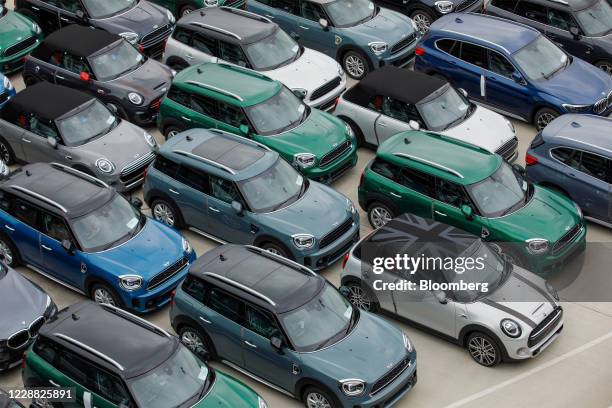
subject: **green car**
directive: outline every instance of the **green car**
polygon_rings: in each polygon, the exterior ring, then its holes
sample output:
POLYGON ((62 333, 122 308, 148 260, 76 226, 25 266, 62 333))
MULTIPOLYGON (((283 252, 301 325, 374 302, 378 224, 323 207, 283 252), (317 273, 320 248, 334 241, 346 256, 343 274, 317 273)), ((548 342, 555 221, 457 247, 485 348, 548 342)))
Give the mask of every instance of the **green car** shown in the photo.
POLYGON ((170 10, 174 15, 179 17, 190 13, 197 9, 208 7, 222 6, 246 9, 247 0, 149 0, 170 10))
POLYGON ((499 156, 479 147, 435 133, 409 131, 395 135, 379 146, 376 156, 366 167, 359 186, 359 204, 367 212, 370 224, 375 228, 381 227, 394 217, 403 213, 411 213, 455 226, 490 241, 510 261, 543 275, 559 270, 564 261, 585 249, 586 226, 579 207, 568 198, 552 190, 526 182, 523 169, 519 165, 511 166, 499 156))
POLYGON ((42 32, 39 26, 34 22, 28 18, 5 7, 5 0, 0 0, 0 72, 7 74, 21 69, 24 63, 24 58, 38 46, 42 38, 42 32))
POLYGON ((330 114, 310 107, 283 84, 259 73, 239 66, 217 63, 207 63, 187 68, 176 75, 168 92, 161 105, 157 126, 167 139, 188 128, 215 128, 252 139, 276 151, 286 160, 307 177, 325 183, 331 183, 357 163, 357 143, 351 128, 346 123, 330 114))
POLYGON ((32 402, 33 408, 218 408, 268 408, 267 403, 253 390, 241 382, 210 367, 172 335, 160 328, 140 318, 113 306, 86 301, 72 305, 62 310, 42 327, 35 341, 26 353, 22 375, 24 386, 28 388, 57 387, 57 391, 66 393, 57 397, 67 398, 61 402, 35 397, 32 402))

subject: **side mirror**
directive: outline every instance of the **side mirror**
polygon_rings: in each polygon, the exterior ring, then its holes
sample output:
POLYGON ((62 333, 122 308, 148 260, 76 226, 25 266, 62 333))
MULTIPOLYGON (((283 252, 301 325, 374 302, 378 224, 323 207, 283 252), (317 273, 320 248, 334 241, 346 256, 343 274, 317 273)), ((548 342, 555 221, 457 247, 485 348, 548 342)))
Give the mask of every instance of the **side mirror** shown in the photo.
POLYGON ((349 296, 351 291, 350 290, 347 286, 341 286, 339 289, 340 294, 346 298, 348 299, 349 296))
POLYGON ((447 304, 448 302, 448 300, 445 292, 440 290, 437 290, 432 292, 437 301, 441 304, 447 304))
POLYGON ((57 147, 57 139, 54 137, 50 136, 48 137, 47 138, 47 142, 50 147, 54 149, 58 148, 57 147))
POLYGON ((64 239, 61 243, 62 247, 70 254, 73 254, 74 252, 74 246, 73 242, 67 239, 64 239))
POLYGON ((243 207, 241 203, 237 201, 232 201, 231 206, 234 211, 237 215, 242 215, 243 213, 243 207))
POLYGON ((468 92, 463 88, 459 88, 458 90, 463 96, 467 98, 468 96, 468 92))
POLYGON ((250 134, 250 130, 247 124, 242 124, 239 126, 239 130, 241 135, 246 137, 247 136, 250 134))
POLYGON ((280 351, 282 350, 283 344, 283 340, 276 336, 274 336, 270 338, 270 344, 275 350, 280 351))
POLYGON ((581 36, 581 34, 579 28, 575 26, 571 26, 569 32, 571 33, 575 40, 579 40, 581 36))
POLYGON ((473 210, 469 205, 465 205, 465 204, 461 206, 461 211, 466 218, 468 219, 472 219, 473 215, 473 210))
POLYGON ((320 20, 319 18, 319 23, 323 30, 327 30, 329 28, 329 24, 327 20, 322 18, 320 20))
POLYGON ((409 123, 409 127, 413 130, 417 131, 420 130, 420 126, 419 122, 418 122, 414 120, 410 120, 409 123))
POLYGON ((135 197, 130 200, 130 201, 132 205, 136 208, 140 210, 142 208, 143 204, 142 200, 139 198, 135 197))
POLYGON ((524 81, 522 76, 518 71, 517 73, 516 71, 511 74, 511 79, 515 82, 520 84, 524 84, 524 81))
POLYGON ((81 72, 79 76, 81 81, 86 82, 90 82, 91 78, 89 74, 90 73, 85 72, 81 72))

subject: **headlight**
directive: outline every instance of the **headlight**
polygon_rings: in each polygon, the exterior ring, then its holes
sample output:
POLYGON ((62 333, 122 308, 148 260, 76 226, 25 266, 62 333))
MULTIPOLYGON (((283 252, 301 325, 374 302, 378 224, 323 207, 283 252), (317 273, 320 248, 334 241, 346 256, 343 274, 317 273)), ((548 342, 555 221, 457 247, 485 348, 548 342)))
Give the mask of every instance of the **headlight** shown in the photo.
POLYGON ((218 6, 219 3, 218 0, 205 0, 204 2, 205 6, 210 7, 218 6))
POLYGON ((549 247, 549 241, 545 239, 537 238, 527 240, 527 249, 530 254, 534 255, 538 255, 543 254, 547 252, 549 247))
POLYGON ((309 234, 297 234, 292 236, 292 239, 295 246, 299 249, 308 249, 313 247, 315 243, 315 237, 309 234))
POLYGON ((139 39, 139 35, 133 32, 124 32, 119 34, 122 37, 130 43, 132 44, 136 44, 137 43, 139 39))
POLYGON ((521 336, 522 332, 521 328, 519 324, 513 320, 509 319, 503 319, 500 323, 500 327, 503 332, 509 337, 513 338, 517 338, 521 336))
POLYGON ((298 98, 303 99, 307 96, 307 90, 302 88, 296 88, 292 89, 292 91, 298 98))
POLYGON ((439 12, 443 14, 447 14, 451 12, 453 10, 454 6, 453 2, 452 1, 448 1, 444 0, 446 1, 439 1, 435 2, 435 5, 439 12))
POLYGON ((581 207, 575 202, 573 202, 575 209, 579 216, 582 221, 583 219, 583 213, 581 207))
POLYGON ((168 10, 166 10, 167 16, 168 19, 171 24, 174 24, 176 20, 173 14, 168 10))
POLYGON ((557 290, 547 281, 545 284, 546 288, 551 295, 552 295, 554 299, 558 301, 560 300, 557 290))
POLYGON ((308 153, 300 153, 294 155, 294 159, 293 163, 303 169, 312 167, 314 166, 316 162, 316 158, 314 154, 308 153))
POLYGON ((3 87, 7 90, 12 90, 13 88, 13 86, 9 79, 5 76, 3 80, 3 87))
POLYGON ((119 277, 119 283, 122 289, 129 291, 133 291, 138 289, 142 286, 143 280, 142 276, 136 275, 124 275, 119 277))
POLYGON ((339 76, 343 77, 345 74, 345 73, 341 65, 339 64, 337 64, 337 68, 339 76))
POLYGON ((177 72, 176 70, 172 69, 171 70, 171 74, 173 78, 176 76, 177 72))
POLYGON ((258 408, 268 408, 268 406, 264 399, 259 396, 258 397, 258 408))
POLYGON ((193 250, 189 242, 183 237, 182 240, 182 247, 184 252, 188 254, 190 254, 193 250))
POLYGON ((151 147, 155 147, 157 146, 157 142, 156 141, 152 135, 145 131, 144 133, 143 131, 143 135, 146 141, 151 147))
POLYGON ((344 380, 340 380, 340 384, 342 391, 345 395, 353 397, 354 396, 358 396, 362 395, 365 391, 366 385, 365 381, 358 379, 346 379, 344 380))
POLYGON ((96 161, 96 166, 101 172, 106 173, 111 173, 113 172, 115 167, 114 167, 113 163, 109 161, 110 160, 103 158, 101 158, 96 161))
POLYGON ((403 338, 403 342, 405 347, 408 352, 412 352, 414 349, 414 348, 409 338, 406 334, 402 332, 403 338))
POLYGON ((578 105, 566 104, 562 104, 562 107, 566 110, 571 113, 579 113, 588 111, 591 109, 592 105, 578 105))
POLYGON ((510 121, 507 119, 505 119, 507 125, 513 134, 517 133, 516 132, 515 128, 511 121, 510 121))
POLYGON ((345 122, 345 132, 352 140, 355 136, 353 130, 349 124, 345 122))
POLYGON ((132 92, 128 94, 128 98, 130 101, 131 102, 136 105, 140 105, 143 103, 143 99, 141 95, 137 93, 133 92, 132 92))
POLYGON ((372 42, 368 44, 372 52, 377 55, 380 55, 387 51, 389 45, 385 42, 372 42))
POLYGON ((356 209, 354 205, 350 199, 346 198, 347 205, 350 210, 351 213, 354 214, 356 213, 356 209))
POLYGON ((32 26, 32 31, 34 31, 36 35, 41 34, 42 31, 40 27, 37 23, 33 23, 32 26))

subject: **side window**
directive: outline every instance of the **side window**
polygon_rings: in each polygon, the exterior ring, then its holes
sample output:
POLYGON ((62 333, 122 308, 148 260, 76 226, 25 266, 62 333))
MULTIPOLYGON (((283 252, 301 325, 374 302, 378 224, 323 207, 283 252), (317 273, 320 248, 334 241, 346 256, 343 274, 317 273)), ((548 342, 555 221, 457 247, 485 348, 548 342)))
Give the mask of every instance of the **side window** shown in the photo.
POLYGON ((182 27, 176 27, 174 31, 172 36, 176 41, 189 45, 191 41, 192 33, 191 31, 182 27))
POLYGON ((52 137, 59 140, 59 136, 55 126, 53 123, 45 119, 40 119, 34 115, 30 115, 27 125, 27 129, 33 133, 44 138, 52 137))
POLYGON ((206 295, 208 288, 205 282, 194 276, 188 275, 184 282, 182 286, 182 290, 195 299, 205 304, 206 295))
POLYGON ((442 51, 454 56, 458 58, 460 57, 460 53, 461 43, 454 40, 448 39, 443 39, 436 42, 437 47, 442 51))
POLYGON ((218 199, 227 203, 231 203, 233 201, 237 201, 241 202, 240 196, 238 191, 234 183, 228 180, 218 177, 211 175, 210 180, 211 192, 212 196, 218 199))
POLYGON ((399 173, 400 169, 399 167, 393 164, 387 162, 379 158, 377 158, 371 166, 371 170, 380 175, 391 180, 394 180, 397 173, 399 173))
POLYGON ((296 14, 296 5, 297 1, 293 0, 269 0, 269 6, 273 7, 292 14, 296 14))
POLYGON ((462 187, 452 182, 437 178, 436 181, 436 199, 453 206, 459 208, 460 206, 465 204, 470 205, 470 201, 462 187))
POLYGON ((229 319, 239 324, 243 324, 244 303, 240 300, 218 289, 215 288, 211 290, 208 304, 209 308, 229 319))
POLYGON ((389 97, 385 97, 383 101, 382 107, 382 111, 385 115, 390 117, 404 122, 408 122, 411 120, 418 120, 418 115, 414 107, 403 102, 394 99, 389 97))
POLYGON ((15 218, 28 225, 38 230, 38 218, 39 210, 28 203, 20 199, 15 199, 12 214, 15 218))
POLYGON ((199 51, 212 56, 218 56, 217 44, 217 40, 205 36, 197 32, 193 37, 192 43, 192 47, 199 51))
POLYGON ((205 194, 209 194, 208 178, 206 174, 200 170, 194 169, 187 165, 182 164, 177 174, 176 179, 184 184, 201 192, 205 194))
POLYGON ((266 313, 264 313, 247 305, 245 327, 250 330, 268 339, 274 336, 280 337, 282 335, 274 318, 266 313))
POLYGON ((219 108, 220 120, 225 123, 238 129, 242 123, 248 125, 248 121, 245 114, 240 107, 238 107, 220 102, 218 102, 219 108))
POLYGON ((552 26, 565 31, 569 31, 571 27, 577 27, 577 25, 570 14, 564 11, 549 8, 547 15, 548 20, 548 24, 552 26))
POLYGON ((0 209, 6 212, 10 212, 12 206, 14 201, 14 197, 11 195, 3 191, 0 191, 0 209))
POLYGON ((61 4, 60 5, 59 7, 66 11, 74 14, 78 11, 82 10, 82 8, 81 4, 79 0, 60 0, 57 2, 61 4))
POLYGON ((154 164, 154 168, 167 175, 172 178, 176 178, 177 172, 179 168, 179 164, 160 155, 158 155, 155 160, 154 164))
POLYGON ((171 86, 170 90, 168 92, 167 97, 171 100, 186 107, 188 107, 190 103, 190 98, 189 94, 181 90, 174 86, 171 86))
POLYGON ((68 377, 75 381, 86 388, 90 388, 90 379, 94 378, 94 371, 92 366, 84 360, 70 351, 62 347, 59 351, 56 368, 68 377))
POLYGON ((300 6, 299 15, 304 18, 317 22, 321 19, 326 19, 325 13, 319 4, 316 4, 309 1, 301 1, 300 6))
POLYGON ((497 7, 506 11, 513 12, 516 7, 518 1, 514 0, 492 0, 490 4, 492 6, 497 7))
POLYGON ((87 63, 83 58, 74 56, 72 54, 65 52, 62 59, 61 64, 62 67, 76 74, 80 74, 81 72, 85 72, 90 73, 89 67, 87 63))
POLYGON ((434 185, 434 179, 433 177, 415 170, 403 168, 397 173, 396 172, 397 182, 408 188, 424 195, 431 196, 433 195, 434 185))
POLYGON ((571 167, 577 170, 580 170, 580 152, 569 148, 556 148, 551 150, 551 154, 554 158, 571 167))
POLYGON ((547 24, 547 11, 545 6, 531 3, 530 1, 521 0, 517 6, 515 13, 522 17, 538 22, 542 23, 547 24))
POLYGON ((100 396, 116 405, 123 403, 128 407, 133 407, 128 393, 123 383, 119 378, 96 367, 97 368, 93 368, 94 374, 92 379, 93 383, 92 391, 100 396))
POLYGON ((488 50, 489 60, 489 65, 488 63, 489 70, 502 76, 510 78, 515 71, 514 67, 505 57, 498 53, 494 51, 488 50))
POLYGON ((381 112, 383 107, 384 97, 381 95, 377 95, 372 98, 372 99, 368 104, 368 108, 372 109, 376 111, 381 112))
POLYGON ((203 96, 199 95, 195 95, 189 98, 189 102, 186 106, 196 112, 214 119, 219 119, 219 115, 218 104, 216 100, 203 96))
POLYGON ((230 43, 223 41, 219 41, 218 45, 219 47, 218 57, 224 60, 243 67, 248 67, 248 62, 240 46, 240 45, 230 43))
POLYGON ((42 213, 41 218, 41 232, 54 239, 60 242, 64 240, 72 240, 72 238, 68 228, 63 220, 53 215, 45 213, 42 213))
POLYGON ((33 351, 40 357, 48 363, 53 364, 57 358, 58 352, 57 347, 53 343, 42 337, 39 337, 33 347, 33 351))
POLYGON ((608 160, 601 156, 586 152, 582 152, 580 170, 585 173, 591 176, 601 180, 605 182, 609 182, 607 171, 608 169, 608 160))
POLYGON ((480 67, 485 67, 485 58, 486 50, 482 47, 469 43, 464 42, 461 46, 461 59, 464 61, 480 67))

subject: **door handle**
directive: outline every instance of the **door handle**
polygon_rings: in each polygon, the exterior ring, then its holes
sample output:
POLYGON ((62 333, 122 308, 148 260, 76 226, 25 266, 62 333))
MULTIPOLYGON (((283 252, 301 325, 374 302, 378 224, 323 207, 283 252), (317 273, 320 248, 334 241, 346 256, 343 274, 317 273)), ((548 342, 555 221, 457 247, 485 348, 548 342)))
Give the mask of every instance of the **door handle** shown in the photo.
POLYGON ((8 225, 5 225, 5 228, 10 231, 13 232, 16 230, 12 227, 8 225))
POLYGON ((258 347, 254 344, 250 342, 245 340, 244 343, 250 347, 252 348, 256 348, 258 347))
POLYGON ((390 196, 391 195, 397 198, 401 198, 403 197, 399 194, 392 192, 390 192, 390 196))
POLYGON ((52 380, 49 380, 49 383, 54 386, 57 387, 61 386, 52 380))
POLYGON ((274 16, 267 14, 264 16, 270 19, 274 19, 274 16))
POLYGON ((302 29, 307 30, 310 28, 305 26, 300 25, 299 27, 302 29))
POLYGON ((22 141, 26 143, 31 143, 31 140, 24 138, 22 138, 22 141))
POLYGON ((433 211, 435 212, 435 214, 440 216, 445 217, 448 215, 444 213, 437 210, 433 211))
POLYGON ((70 22, 70 20, 64 17, 60 17, 60 20, 66 22, 70 22))
POLYGON ((192 59, 194 58, 193 55, 189 54, 188 54, 184 56, 188 59, 192 59))
POLYGON ((211 324, 211 321, 208 320, 201 316, 200 315, 199 319, 208 324, 211 324))
POLYGON ((460 314, 459 316, 466 319, 469 317, 465 314, 460 314))
POLYGON ((188 122, 189 122, 193 121, 189 118, 185 116, 181 116, 182 119, 188 122))
POLYGON ((56 75, 57 80, 58 79, 65 80, 65 77, 58 75, 56 75))
POLYGON ((51 253, 52 250, 53 249, 45 245, 41 244, 41 247, 47 251, 50 251, 51 253))
POLYGON ((177 191, 172 189, 169 189, 170 192, 176 195, 180 195, 181 194, 177 191))
POLYGON ((209 205, 209 209, 214 212, 217 213, 221 212, 220 211, 220 210, 214 207, 210 207, 209 205))
POLYGON ((385 127, 388 125, 384 122, 379 122, 378 124, 380 125, 378 126, 385 127))
POLYGON ((32 5, 31 9, 36 11, 40 11, 40 8, 33 6, 32 5))

